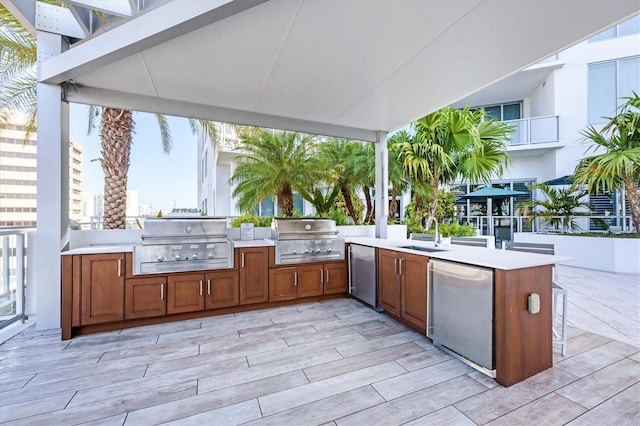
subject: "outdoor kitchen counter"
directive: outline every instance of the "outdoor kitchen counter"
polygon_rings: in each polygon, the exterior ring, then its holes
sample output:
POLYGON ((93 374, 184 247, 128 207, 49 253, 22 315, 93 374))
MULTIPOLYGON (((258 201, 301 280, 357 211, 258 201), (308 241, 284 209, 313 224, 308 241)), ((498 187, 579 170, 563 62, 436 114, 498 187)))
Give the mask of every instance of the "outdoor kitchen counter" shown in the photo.
POLYGON ((454 245, 441 251, 424 251, 401 248, 405 246, 418 246, 428 248, 435 248, 434 243, 408 239, 404 240, 391 240, 374 238, 354 237, 347 237, 346 242, 379 248, 387 249, 426 256, 431 258, 451 261, 473 265, 503 270, 513 270, 561 263, 573 260, 571 257, 555 256, 496 249, 492 249, 454 245))
POLYGON ((234 248, 239 248, 260 247, 267 247, 275 245, 273 240, 263 239, 258 240, 234 240, 233 243, 234 248))
POLYGON ((72 255, 95 254, 118 253, 123 253, 132 252, 133 250, 134 243, 124 243, 122 244, 102 244, 80 247, 73 249, 61 252, 61 255, 72 255))

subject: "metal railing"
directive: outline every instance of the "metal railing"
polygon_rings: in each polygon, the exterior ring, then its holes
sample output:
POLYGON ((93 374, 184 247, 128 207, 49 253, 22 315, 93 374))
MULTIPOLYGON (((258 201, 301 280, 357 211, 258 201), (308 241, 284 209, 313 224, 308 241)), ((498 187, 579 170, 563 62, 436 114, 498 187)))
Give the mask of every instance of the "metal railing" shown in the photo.
POLYGON ((509 146, 517 146, 544 143, 551 143, 559 141, 559 116, 544 116, 542 117, 534 117, 515 120, 508 120, 503 122, 511 125, 514 130, 510 137, 509 146))
POLYGON ((27 233, 35 228, 18 228, 8 227, 6 228, 0 228, 0 329, 5 327, 14 322, 27 319, 25 308, 26 304, 27 238, 27 233))

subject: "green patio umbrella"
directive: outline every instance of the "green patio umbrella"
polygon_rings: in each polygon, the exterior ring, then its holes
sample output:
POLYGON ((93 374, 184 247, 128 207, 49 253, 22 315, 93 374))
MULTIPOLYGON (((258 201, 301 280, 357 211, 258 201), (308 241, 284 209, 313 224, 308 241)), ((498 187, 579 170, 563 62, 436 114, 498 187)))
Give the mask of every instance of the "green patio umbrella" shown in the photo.
POLYGON ((459 200, 464 200, 468 199, 475 200, 486 200, 487 204, 487 218, 489 230, 489 235, 494 235, 493 228, 492 205, 492 198, 512 197, 518 195, 523 195, 528 194, 527 192, 491 187, 484 187, 460 197, 459 200))

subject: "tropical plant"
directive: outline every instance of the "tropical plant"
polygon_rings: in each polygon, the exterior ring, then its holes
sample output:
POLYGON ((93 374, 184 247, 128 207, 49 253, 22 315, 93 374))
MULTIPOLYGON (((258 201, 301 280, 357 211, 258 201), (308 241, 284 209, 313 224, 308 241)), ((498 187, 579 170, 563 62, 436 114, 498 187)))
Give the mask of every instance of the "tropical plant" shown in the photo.
MULTIPOLYGON (((5 7, 0 6, 0 81, 2 85, 0 91, 0 127, 5 127, 11 110, 18 110, 28 115, 25 139, 36 130, 37 106, 37 78, 36 74, 37 54, 36 40, 5 7)), ((124 229, 126 225, 126 192, 132 136, 135 125, 132 112, 120 109, 89 107, 89 131, 95 127, 94 122, 96 116, 101 116, 99 128, 102 146, 101 164, 104 172, 104 208, 103 229, 124 229)), ((205 120, 188 119, 193 134, 202 129, 211 142, 217 143, 217 131, 213 123, 205 120)), ((161 131, 161 141, 165 153, 170 153, 172 141, 166 116, 156 115, 161 131)), ((50 0, 46 3, 60 5, 58 1, 50 0)))
POLYGON ((543 224, 547 224, 555 229, 576 231, 580 228, 574 217, 589 215, 589 206, 585 199, 589 191, 572 187, 555 188, 545 183, 541 183, 532 186, 532 189, 539 189, 545 199, 532 199, 521 202, 518 207, 526 212, 530 215, 541 220, 543 224))
POLYGON ((439 226, 439 232, 442 237, 463 237, 474 236, 476 232, 476 228, 472 226, 468 225, 461 225, 455 222, 454 223, 448 224, 446 223, 439 226))
MULTIPOLYGON (((339 192, 335 199, 330 211, 329 216, 332 217, 336 211, 341 213, 346 217, 346 221, 345 225, 350 223, 354 225, 360 224, 360 221, 354 221, 347 208, 345 200, 341 192, 339 192)), ((356 218, 362 218, 365 210, 365 206, 361 198, 352 193, 351 196, 353 213, 355 214, 356 218)))
POLYGON ((410 136, 406 130, 402 130, 393 134, 387 141, 388 157, 388 181, 389 181, 391 201, 389 209, 388 220, 393 220, 398 209, 398 203, 397 198, 407 191, 409 187, 409 182, 404 173, 404 169, 402 161, 400 148, 401 144, 410 140, 410 136))
POLYGON ((276 195, 279 213, 284 216, 292 217, 293 209, 293 193, 307 188, 309 183, 315 180, 321 180, 323 176, 313 168, 308 167, 309 155, 313 140, 312 136, 305 136, 292 132, 281 132, 262 129, 255 131, 240 133, 240 149, 243 153, 237 157, 239 164, 234 171, 229 182, 237 184, 233 192, 233 196, 238 198, 238 208, 244 212, 249 212, 267 196, 276 195))
POLYGON ((242 223, 252 223, 256 227, 270 227, 271 225, 272 217, 253 216, 255 215, 248 213, 241 216, 234 218, 230 223, 231 228, 239 228, 242 223))
POLYGON ((356 174, 359 179, 356 184, 362 191, 365 198, 365 203, 366 209, 363 224, 372 224, 374 221, 375 210, 371 195, 373 186, 375 188, 375 147, 373 143, 366 142, 361 144, 360 159, 356 164, 357 169, 356 174))
MULTIPOLYGON (((494 175, 499 178, 508 162, 508 157, 505 142, 512 131, 511 125, 492 119, 488 119, 483 111, 445 107, 414 122, 408 140, 398 143, 406 175, 411 179, 412 187, 417 183, 424 187, 418 193, 425 196, 429 224, 436 214, 437 194, 441 185, 459 180, 469 180, 475 182, 489 182, 494 175)), ((419 198, 415 201, 420 204, 419 198)))
POLYGON ((610 191, 614 188, 620 190, 625 189, 631 215, 636 231, 640 233, 640 191, 638 187, 640 183, 640 96, 634 92, 632 96, 624 98, 626 100, 615 117, 607 118, 607 123, 599 132, 594 126, 589 126, 582 133, 585 143, 590 141, 591 145, 587 151, 592 151, 596 154, 582 159, 575 170, 574 183, 587 185, 589 192, 610 191))

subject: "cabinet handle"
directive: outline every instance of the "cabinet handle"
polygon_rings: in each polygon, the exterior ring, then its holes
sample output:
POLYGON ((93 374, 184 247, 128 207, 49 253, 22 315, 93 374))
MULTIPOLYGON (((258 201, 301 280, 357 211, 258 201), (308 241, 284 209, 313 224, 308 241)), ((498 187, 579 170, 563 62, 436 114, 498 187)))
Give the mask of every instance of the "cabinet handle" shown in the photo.
POLYGON ((211 280, 209 279, 207 279, 207 294, 209 295, 211 294, 210 290, 210 286, 211 280))
POLYGON ((398 269, 399 271, 399 275, 402 275, 403 271, 402 273, 402 263, 403 265, 402 261, 403 261, 400 257, 399 261, 399 265, 398 269))
POLYGON ((161 290, 160 295, 161 293, 161 300, 164 300, 164 284, 160 284, 161 290))
POLYGON ((398 270, 397 266, 398 260, 397 258, 394 258, 394 274, 397 275, 398 275, 398 270))
POLYGON ((329 270, 327 269, 325 269, 326 273, 326 283, 329 283, 329 270))
POLYGON ((244 268, 245 266, 245 254, 243 253, 241 253, 241 267, 244 268))
POLYGON ((298 282, 297 273, 298 272, 294 272, 294 286, 298 287, 297 286, 298 282))
POLYGON ((322 270, 320 270, 321 274, 320 273, 321 277, 321 283, 324 283, 324 271, 322 270))
POLYGON ((204 295, 203 294, 203 280, 200 280, 200 296, 204 295))
POLYGON ((117 276, 120 277, 121 275, 121 259, 118 259, 117 266, 117 276))

